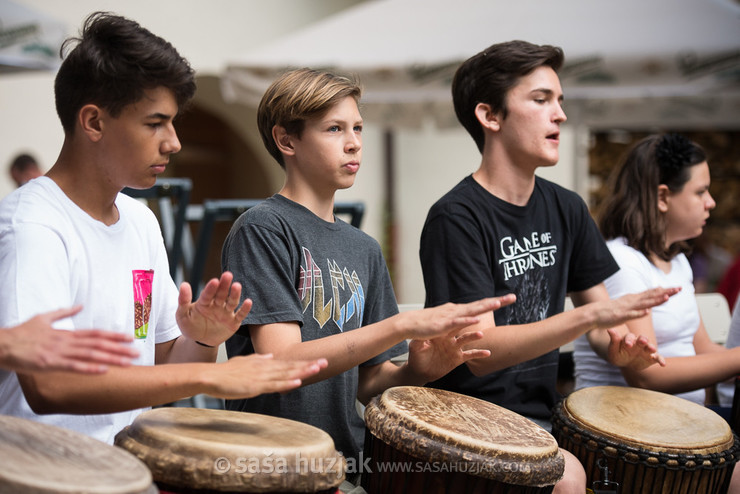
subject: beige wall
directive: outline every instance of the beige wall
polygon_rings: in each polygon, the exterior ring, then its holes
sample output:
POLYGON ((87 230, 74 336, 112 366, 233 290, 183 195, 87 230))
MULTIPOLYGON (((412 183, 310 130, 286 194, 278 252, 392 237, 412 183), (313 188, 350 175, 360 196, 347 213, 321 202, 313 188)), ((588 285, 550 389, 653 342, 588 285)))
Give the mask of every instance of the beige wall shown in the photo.
MULTIPOLYGON (((361 0, 210 0, 206 2, 195 0, 13 0, 57 18, 67 25, 69 35, 76 35, 83 20, 90 13, 97 10, 107 10, 129 17, 171 42, 190 62, 199 76, 218 74, 224 69, 228 60, 235 59, 242 52, 286 34, 292 30, 359 2, 361 0)), ((55 161, 63 139, 63 134, 54 109, 53 86, 54 73, 26 73, 0 76, 0 167, 4 168, 0 174, 0 198, 8 194, 14 187, 5 169, 13 157, 20 152, 29 152, 37 156, 45 170, 55 161)))

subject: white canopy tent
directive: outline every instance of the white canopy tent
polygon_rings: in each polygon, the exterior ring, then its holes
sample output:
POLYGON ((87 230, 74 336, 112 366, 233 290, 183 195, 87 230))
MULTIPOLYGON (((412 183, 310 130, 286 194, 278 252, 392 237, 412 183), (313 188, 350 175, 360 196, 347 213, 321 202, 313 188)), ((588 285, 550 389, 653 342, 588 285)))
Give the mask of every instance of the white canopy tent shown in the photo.
POLYGON ((540 0, 456 0, 374 0, 348 9, 264 47, 257 47, 231 63, 223 79, 225 98, 255 105, 273 78, 286 69, 307 66, 359 74, 364 86, 365 116, 386 124, 414 124, 430 116, 443 126, 451 123, 449 84, 458 63, 495 42, 517 39, 563 47, 567 62, 560 74, 568 102, 578 101, 579 119, 592 124, 604 119, 625 123, 660 121, 667 118, 736 125, 740 108, 740 3, 734 0, 563 0, 551 3, 540 0))
POLYGON ((9 0, 0 0, 0 74, 31 70, 56 70, 61 62, 59 55, 59 48, 67 35, 67 30, 65 25, 50 16, 9 0))

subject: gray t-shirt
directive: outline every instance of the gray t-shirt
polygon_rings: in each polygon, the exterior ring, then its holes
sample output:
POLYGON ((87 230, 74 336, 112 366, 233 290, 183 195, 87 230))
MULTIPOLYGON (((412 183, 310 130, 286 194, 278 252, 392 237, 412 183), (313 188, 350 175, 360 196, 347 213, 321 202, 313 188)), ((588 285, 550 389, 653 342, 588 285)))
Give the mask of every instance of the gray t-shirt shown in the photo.
MULTIPOLYGON (((324 221, 302 206, 278 194, 243 213, 234 224, 225 242, 222 254, 222 268, 234 273, 234 279, 243 285, 242 298, 250 297, 254 304, 241 329, 226 344, 228 356, 252 354, 254 350, 246 325, 253 325, 295 321, 300 325, 303 342, 355 329, 395 315, 398 311, 395 295, 380 247, 374 239, 338 218, 333 224, 324 221)), ((245 400, 226 400, 226 409, 278 416, 314 425, 330 434, 338 450, 348 457, 357 457, 362 448, 364 436, 364 425, 355 408, 358 383, 358 367, 341 374, 284 394, 268 394, 245 400)), ((408 350, 404 342, 361 365, 377 365, 408 350)))

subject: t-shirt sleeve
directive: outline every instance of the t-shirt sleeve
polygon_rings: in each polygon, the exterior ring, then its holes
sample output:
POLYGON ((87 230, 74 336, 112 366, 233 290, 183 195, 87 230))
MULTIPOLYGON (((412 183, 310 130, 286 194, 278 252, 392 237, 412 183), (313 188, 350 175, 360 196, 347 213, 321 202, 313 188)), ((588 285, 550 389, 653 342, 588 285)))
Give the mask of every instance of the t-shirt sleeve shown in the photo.
MULTIPOLYGON (((169 271, 169 264, 166 250, 163 241, 157 248, 155 264, 155 277, 153 287, 156 292, 156 299, 160 301, 158 308, 155 339, 156 344, 167 342, 179 337, 181 335, 181 331, 177 323, 176 314, 178 307, 179 291, 169 271)), ((152 235, 159 232, 158 228, 152 235)), ((152 238, 158 238, 161 234, 152 238)))
POLYGON ((586 290, 597 285, 619 270, 619 266, 612 256, 598 228, 590 214, 585 203, 577 196, 573 194, 576 201, 574 205, 574 212, 568 227, 568 234, 573 235, 573 254, 568 275, 568 292, 576 292, 586 290))
POLYGON ((620 267, 619 271, 612 275, 604 282, 611 298, 617 298, 630 293, 638 293, 653 287, 648 275, 650 271, 649 261, 638 251, 616 240, 609 243, 610 250, 620 267))
POLYGON ((440 305, 447 302, 465 303, 496 295, 496 290, 480 225, 476 224, 475 219, 464 210, 456 210, 452 207, 440 207, 436 206, 431 209, 421 235, 420 246, 420 258, 426 292, 425 306, 430 307, 440 305))
MULTIPOLYGON (((368 295, 368 302, 366 306, 366 313, 363 318, 363 325, 371 324, 393 316, 398 313, 398 306, 390 276, 379 245, 372 256, 373 270, 373 278, 368 288, 373 293, 368 295)), ((403 341, 360 365, 364 366, 376 365, 408 352, 408 344, 403 341)))
MULTIPOLYGON (((244 321, 243 325, 254 324, 267 324, 283 322, 296 322, 302 326, 302 308, 295 287, 293 276, 294 260, 286 239, 275 229, 266 224, 253 222, 240 218, 227 240, 222 255, 222 268, 233 273, 235 281, 240 283, 242 287, 241 302, 250 297, 253 302, 252 309, 244 321)), ((239 332, 248 337, 244 327, 239 332)))
MULTIPOLYGON (((74 305, 70 288, 69 263, 59 261, 66 258, 66 250, 65 245, 59 234, 47 226, 32 224, 23 224, 23 228, 9 228, 0 235, 0 281, 3 287, 4 294, 1 300, 0 323, 5 326, 15 325, 41 313, 74 305)), ((66 329, 74 329, 71 318, 55 323, 55 327, 66 329)))

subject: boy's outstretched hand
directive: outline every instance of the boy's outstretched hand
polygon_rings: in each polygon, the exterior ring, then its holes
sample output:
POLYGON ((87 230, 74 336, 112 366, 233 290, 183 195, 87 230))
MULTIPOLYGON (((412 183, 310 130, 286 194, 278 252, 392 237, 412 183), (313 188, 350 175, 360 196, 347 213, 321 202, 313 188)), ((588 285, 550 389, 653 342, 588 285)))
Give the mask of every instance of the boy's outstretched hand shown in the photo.
POLYGON ((413 339, 409 344, 408 370, 425 383, 439 379, 460 365, 471 359, 490 357, 491 352, 487 349, 469 348, 474 342, 483 338, 483 333, 479 331, 464 332, 464 327, 477 322, 477 315, 497 309, 515 302, 516 298, 512 293, 501 297, 490 298, 467 304, 449 304, 420 311, 419 316, 430 317, 439 324, 431 329, 436 330, 441 327, 449 328, 446 334, 427 339, 413 339))
POLYGON ((42 371, 70 371, 82 373, 101 373, 107 371, 109 365, 125 366, 130 364, 132 359, 138 357, 138 352, 129 343, 133 340, 133 335, 97 330, 69 330, 55 329, 51 326, 54 321, 73 316, 81 310, 81 306, 71 308, 61 309, 38 315, 13 328, 2 330, 0 341, 0 367, 24 373, 32 373, 42 371))
POLYGON ((218 398, 229 399, 242 399, 249 398, 266 393, 282 393, 301 386, 302 380, 316 374, 328 365, 326 359, 319 359, 311 361, 299 360, 277 360, 270 354, 253 354, 248 356, 236 356, 225 362, 212 365, 202 378, 206 387, 201 392, 218 398))
POLYGON ((219 279, 211 279, 205 286, 200 296, 196 302, 192 302, 192 289, 188 282, 181 283, 179 297, 179 304, 176 314, 177 323, 185 336, 192 340, 214 347, 222 343, 236 332, 252 307, 252 301, 248 298, 238 309, 241 293, 241 285, 237 282, 232 284, 233 276, 230 272, 224 272, 219 279))
POLYGON ((492 311, 515 302, 516 298, 514 294, 508 294, 501 297, 492 297, 469 303, 461 304, 448 303, 435 307, 401 313, 396 316, 400 318, 399 322, 407 339, 419 340, 430 339, 449 334, 455 330, 459 331, 466 327, 479 321, 478 316, 492 311))

